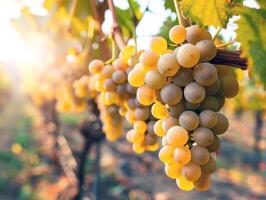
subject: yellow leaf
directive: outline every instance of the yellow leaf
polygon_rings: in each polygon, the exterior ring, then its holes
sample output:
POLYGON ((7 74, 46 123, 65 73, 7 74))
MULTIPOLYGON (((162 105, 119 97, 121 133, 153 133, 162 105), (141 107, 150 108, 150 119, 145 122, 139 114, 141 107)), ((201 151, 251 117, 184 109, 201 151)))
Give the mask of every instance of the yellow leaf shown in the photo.
POLYGON ((225 27, 231 14, 228 2, 228 0, 182 0, 180 4, 181 4, 181 9, 184 13, 186 16, 191 17, 192 20, 196 22, 200 25, 206 26, 210 26, 212 25, 216 27, 225 27))

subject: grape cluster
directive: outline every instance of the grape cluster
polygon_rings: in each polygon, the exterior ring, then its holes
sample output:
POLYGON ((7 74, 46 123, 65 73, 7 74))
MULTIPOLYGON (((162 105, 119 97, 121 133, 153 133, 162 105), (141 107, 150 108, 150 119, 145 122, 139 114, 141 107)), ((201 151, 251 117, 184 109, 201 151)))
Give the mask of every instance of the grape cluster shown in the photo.
POLYGON ((188 191, 194 188, 199 191, 203 191, 209 188, 210 184, 210 174, 214 172, 216 168, 216 163, 212 154, 220 149, 220 139, 217 137, 227 131, 229 124, 227 118, 218 111, 223 107, 226 98, 231 98, 237 95, 239 88, 237 80, 233 72, 229 67, 220 65, 214 65, 209 62, 216 56, 217 50, 212 40, 211 34, 207 31, 195 25, 186 28, 180 25, 176 25, 171 28, 169 32, 169 37, 176 47, 174 50, 169 49, 165 39, 161 37, 154 37, 150 43, 150 50, 143 52, 140 56, 139 61, 128 74, 128 81, 130 85, 137 88, 136 96, 139 103, 144 106, 151 107, 151 112, 154 118, 158 119, 154 125, 154 132, 158 137, 162 137, 162 147, 159 153, 159 158, 165 165, 165 173, 171 178, 176 179, 177 184, 180 189, 188 191))

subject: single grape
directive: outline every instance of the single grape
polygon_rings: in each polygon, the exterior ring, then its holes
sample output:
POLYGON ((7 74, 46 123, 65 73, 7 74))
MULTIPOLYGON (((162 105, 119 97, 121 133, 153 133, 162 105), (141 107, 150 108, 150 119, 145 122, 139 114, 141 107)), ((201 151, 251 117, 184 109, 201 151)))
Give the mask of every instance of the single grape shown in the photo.
POLYGON ((177 55, 177 60, 180 65, 186 68, 190 68, 196 65, 199 61, 200 57, 200 53, 199 51, 194 45, 190 44, 184 44, 179 48, 176 57, 177 55))
POLYGON ((101 73, 107 78, 111 78, 114 71, 114 67, 111 65, 107 65, 102 69, 101 73))
POLYGON ((131 70, 128 74, 128 80, 129 84, 133 86, 134 87, 139 87, 143 85, 144 84, 145 76, 145 71, 143 70, 138 69, 135 69, 131 70))
POLYGON ((180 178, 182 176, 181 173, 181 167, 178 163, 174 162, 169 162, 171 163, 167 163, 165 166, 165 172, 168 177, 173 179, 180 178))
POLYGON ((147 129, 147 124, 143 121, 139 121, 141 120, 134 122, 134 126, 133 126, 135 131, 139 133, 145 133, 147 129))
POLYGON ((93 74, 97 74, 101 72, 104 67, 104 62, 100 60, 96 59, 96 60, 91 61, 89 65, 89 71, 93 74))
POLYGON ((132 95, 136 94, 137 90, 137 87, 134 87, 129 84, 126 84, 126 91, 130 94, 134 94, 132 95))
POLYGON ((120 70, 126 72, 129 66, 128 65, 126 62, 119 58, 117 59, 113 62, 113 66, 115 70, 120 70))
POLYGON ((214 134, 214 139, 212 143, 211 144, 207 146, 208 151, 212 153, 216 152, 220 149, 221 143, 220 138, 215 135, 214 134))
POLYGON ((163 55, 159 58, 157 68, 160 73, 165 76, 174 76, 179 69, 180 67, 179 63, 177 61, 176 56, 177 55, 168 53, 163 55))
POLYGON ((166 133, 163 129, 162 124, 162 120, 158 120, 157 123, 156 121, 153 127, 154 132, 157 136, 161 137, 165 136, 165 132, 166 133))
POLYGON ((166 82, 166 77, 164 76, 156 70, 152 70, 148 71, 145 75, 145 84, 151 88, 156 90, 161 88, 165 85, 167 81, 166 82))
POLYGON ((210 158, 208 162, 204 165, 201 166, 201 170, 203 174, 210 174, 214 172, 215 172, 216 168, 216 163, 212 156, 210 156, 210 158))
POLYGON ((145 51, 147 52, 143 52, 140 57, 140 63, 142 63, 144 67, 144 68, 148 69, 152 69, 156 68, 159 57, 157 53, 150 51, 145 51))
POLYGON ((164 105, 159 102, 157 102, 153 104, 151 110, 152 115, 156 118, 159 119, 163 119, 168 117, 169 115, 168 111, 165 105, 164 105))
POLYGON ((219 107, 218 111, 219 110, 224 106, 225 102, 225 97, 219 96, 221 95, 216 95, 215 98, 216 98, 218 102, 219 107))
POLYGON ((220 79, 221 81, 221 86, 219 91, 218 94, 227 98, 232 98, 236 96, 238 94, 239 90, 239 86, 238 82, 236 78, 232 76, 226 76, 220 79))
POLYGON ((220 80, 218 77, 217 80, 212 84, 208 86, 204 86, 206 93, 206 95, 213 95, 217 94, 220 88, 220 80))
POLYGON ((202 174, 200 178, 196 181, 193 183, 196 190, 200 192, 206 191, 210 186, 211 184, 210 176, 208 175, 202 174))
POLYGON ((187 130, 191 131, 195 129, 199 126, 199 120, 198 116, 195 112, 191 111, 186 111, 182 113, 179 117, 179 123, 181 126, 187 130))
POLYGON ((164 132, 167 132, 170 127, 171 129, 171 127, 179 125, 178 119, 171 116, 168 117, 162 120, 162 128, 164 132))
POLYGON ((156 94, 155 90, 145 85, 144 85, 140 87, 139 87, 137 91, 137 95, 136 95, 139 102, 143 105, 148 106, 146 105, 151 105, 153 103, 156 98, 156 94))
POLYGON ((199 84, 203 86, 206 86, 214 84, 215 81, 217 80, 218 74, 215 66, 209 63, 200 63, 195 69, 194 67, 193 74, 194 80, 199 84))
POLYGON ((161 89, 160 93, 161 99, 162 97, 163 102, 169 105, 174 105, 180 102, 182 98, 182 89, 174 84, 172 83, 166 85, 161 89))
POLYGON ((134 112, 135 117, 137 120, 141 120, 144 121, 148 119, 150 115, 150 112, 148 107, 142 107, 140 108, 136 108, 134 112))
POLYGON ((235 76, 234 71, 233 73, 232 67, 224 65, 217 64, 215 65, 218 72, 219 77, 221 78, 227 76, 235 76))
POLYGON ((207 128, 212 128, 217 124, 218 118, 216 114, 216 113, 211 110, 205 110, 203 111, 199 114, 200 127, 201 126, 207 128))
POLYGON ((216 113, 217 115, 217 123, 212 129, 212 131, 215 133, 213 134, 220 135, 226 132, 229 126, 229 124, 228 120, 224 115, 220 113, 216 113))
POLYGON ((170 145, 165 136, 162 138, 162 145, 163 147, 167 146, 171 146, 170 145))
POLYGON ((191 191, 194 187, 194 186, 193 182, 192 182, 188 180, 184 177, 183 176, 177 179, 176 180, 177 185, 181 190, 186 191, 191 191))
POLYGON ((159 152, 159 158, 162 162, 166 164, 172 162, 173 160, 174 152, 174 148, 170 146, 166 146, 162 148, 159 152))
POLYGON ((112 77, 113 81, 118 84, 121 84, 125 82, 126 80, 126 75, 123 71, 119 70, 118 70, 114 72, 113 71, 112 77))
POLYGON ((184 26, 180 25, 176 25, 172 27, 169 32, 169 37, 171 41, 172 42, 176 44, 180 44, 184 42, 186 38, 186 28, 184 26))
POLYGON ((202 147, 198 145, 191 147, 191 158, 192 156, 191 160, 194 162, 199 165, 203 165, 207 163, 208 162, 210 157, 210 153, 208 151, 205 147, 202 147))
POLYGON ((174 126, 170 128, 167 132, 166 136, 167 140, 171 146, 178 147, 180 147, 186 144, 188 139, 188 134, 187 130, 186 130, 180 126, 174 126))
POLYGON ((184 112, 186 109, 184 104, 182 100, 181 102, 180 102, 177 104, 171 106, 170 104, 169 109, 169 114, 173 117, 178 118, 182 112, 184 112))
POLYGON ((191 181, 195 181, 199 179, 201 175, 201 170, 200 166, 195 163, 191 161, 189 163, 181 167, 182 174, 187 180, 191 181))
POLYGON ((178 164, 183 165, 184 165, 190 162, 191 160, 191 152, 189 148, 184 146, 183 147, 177 148, 174 150, 174 159, 178 164))
POLYGON ((173 78, 172 80, 176 85, 180 87, 184 87, 190 83, 193 82, 193 71, 192 69, 188 69, 181 67, 173 78))
POLYGON ((110 78, 109 78, 104 81, 104 85, 103 86, 106 91, 112 91, 116 90, 116 86, 112 79, 110 78))
POLYGON ((216 55, 217 53, 217 49, 213 41, 211 40, 202 40, 198 42, 195 46, 199 49, 200 53, 200 61, 203 62, 209 61, 213 59, 216 55))
POLYGON ((155 52, 160 55, 161 54, 163 54, 167 49, 167 42, 163 37, 159 36, 155 37, 153 37, 150 42, 150 49, 154 52, 155 52))
POLYGON ((198 104, 198 103, 202 102, 205 97, 205 89, 201 86, 195 82, 191 82, 193 83, 190 83, 185 87, 184 92, 184 96, 187 101, 194 104, 198 104))
POLYGON ((127 103, 128 107, 132 110, 135 110, 136 108, 135 99, 133 98, 129 98, 131 99, 128 99, 127 103))
POLYGON ((216 97, 214 96, 206 96, 204 100, 202 101, 200 105, 199 110, 203 111, 204 110, 208 110, 219 111, 219 103, 216 97))
POLYGON ((188 43, 195 44, 202 40, 212 40, 212 37, 210 33, 202 28, 201 29, 198 25, 195 25, 191 26, 185 29, 187 30, 186 35, 186 39, 188 43))
POLYGON ((200 146, 201 146, 205 147, 209 145, 213 142, 214 138, 214 136, 213 132, 209 129, 201 127, 198 127, 198 128, 194 130, 192 135, 195 142, 200 146))

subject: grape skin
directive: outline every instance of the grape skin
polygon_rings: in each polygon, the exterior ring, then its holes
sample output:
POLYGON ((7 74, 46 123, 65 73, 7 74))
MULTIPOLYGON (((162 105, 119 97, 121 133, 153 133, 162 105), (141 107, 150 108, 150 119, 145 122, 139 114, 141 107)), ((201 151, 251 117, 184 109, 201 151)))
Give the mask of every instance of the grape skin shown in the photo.
POLYGON ((186 68, 191 68, 196 65, 199 61, 200 57, 200 53, 199 51, 194 45, 190 44, 184 44, 178 49, 177 54, 177 60, 180 65, 186 68))
POLYGON ((220 135, 226 132, 229 126, 229 124, 228 120, 223 114, 219 113, 217 113, 217 118, 218 120, 216 125, 212 128, 213 132, 217 135, 220 135))
POLYGON ((214 84, 215 81, 217 80, 218 74, 216 69, 215 66, 209 63, 200 63, 195 69, 194 67, 193 74, 194 80, 198 83, 203 86, 208 86, 214 84))
POLYGON ((145 84, 151 88, 155 89, 156 90, 162 88, 166 83, 166 77, 161 74, 156 70, 152 70, 148 71, 145 75, 145 84))
POLYGON ((216 114, 216 113, 211 110, 206 110, 202 111, 199 115, 199 117, 200 125, 203 127, 208 128, 212 128, 217 124, 218 118, 216 114))
POLYGON ((187 130, 191 131, 197 128, 199 124, 199 120, 198 116, 195 112, 191 111, 186 111, 182 113, 179 117, 179 124, 184 128, 187 130))
POLYGON ((193 82, 193 73, 192 69, 188 69, 181 67, 174 77, 173 78, 172 80, 177 86, 184 87, 190 83, 193 82))
POLYGON ((191 157, 192 161, 199 165, 202 165, 207 164, 210 158, 210 154, 206 148, 204 147, 202 147, 198 145, 191 147, 191 155, 192 155, 191 157))
POLYGON ((195 46, 199 49, 200 53, 200 61, 203 62, 209 61, 213 59, 216 55, 217 51, 215 44, 214 45, 213 41, 209 40, 202 40, 198 42, 195 46))
POLYGON ((192 135, 195 142, 200 146, 205 147, 209 145, 213 142, 214 138, 214 134, 213 134, 212 130, 202 127, 198 127, 198 128, 194 130, 192 135))
POLYGON ((205 89, 201 86, 195 82, 191 82, 193 83, 190 83, 185 87, 184 92, 184 96, 187 101, 191 103, 196 104, 202 102, 205 97, 205 89))
POLYGON ((180 67, 179 63, 177 61, 175 54, 172 54, 168 53, 163 55, 159 58, 157 68, 160 73, 164 76, 166 76, 170 77, 175 75, 176 74, 180 67))
POLYGON ((174 105, 180 102, 182 98, 182 92, 181 88, 172 83, 166 85, 161 89, 160 93, 161 99, 162 97, 163 102, 169 105, 174 105))

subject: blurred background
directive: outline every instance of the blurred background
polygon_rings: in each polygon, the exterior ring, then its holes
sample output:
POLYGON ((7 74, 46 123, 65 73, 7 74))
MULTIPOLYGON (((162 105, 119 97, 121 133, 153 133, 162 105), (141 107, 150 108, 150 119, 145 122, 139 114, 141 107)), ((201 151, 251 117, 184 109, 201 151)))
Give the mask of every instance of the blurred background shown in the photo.
MULTIPOLYGON (((264 121, 266 117, 266 94, 263 86, 253 78, 249 79, 249 74, 238 69, 236 73, 239 79, 241 89, 237 98, 227 101, 222 112, 228 116, 230 123, 230 128, 222 138, 222 147, 217 156, 218 169, 212 177, 213 183, 211 188, 207 192, 201 193, 195 191, 185 192, 177 189, 175 181, 171 180, 165 176, 162 163, 158 159, 156 152, 139 155, 135 154, 125 139, 112 143, 105 141, 86 149, 90 152, 84 160, 84 130, 80 126, 91 118, 86 109, 85 99, 76 99, 69 88, 82 74, 87 73, 87 67, 90 60, 97 58, 107 60, 110 56, 108 36, 112 29, 112 15, 104 0, 98 2, 81 0, 0 0, 0 199, 6 200, 17 199, 21 200, 36 199, 46 200, 61 199, 73 199, 77 191, 77 179, 83 175, 75 172, 82 159, 85 172, 84 178, 83 199, 116 199, 144 200, 201 199, 244 199, 266 199, 266 130, 264 121), (68 99, 59 104, 57 100, 68 99)), ((127 0, 114 0, 123 35, 127 38, 131 38, 136 32, 138 49, 146 49, 152 36, 159 35, 166 37, 169 29, 176 21, 176 16, 171 1, 155 0, 137 0, 135 17, 140 21, 134 25, 134 20, 127 0)), ((219 39, 220 43, 234 40, 237 27, 233 22, 239 18, 235 15, 226 28, 220 32, 219 39)), ((256 1, 247 0, 243 3, 250 7, 257 7, 256 1)), ((228 47, 232 49, 239 48, 239 42, 228 47)), ((209 31, 213 34, 217 31, 212 26, 209 31)), ((129 39, 128 43, 133 42, 129 39)))

